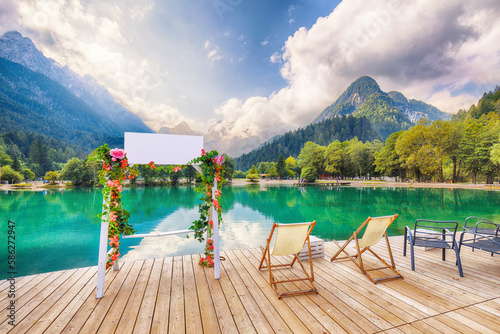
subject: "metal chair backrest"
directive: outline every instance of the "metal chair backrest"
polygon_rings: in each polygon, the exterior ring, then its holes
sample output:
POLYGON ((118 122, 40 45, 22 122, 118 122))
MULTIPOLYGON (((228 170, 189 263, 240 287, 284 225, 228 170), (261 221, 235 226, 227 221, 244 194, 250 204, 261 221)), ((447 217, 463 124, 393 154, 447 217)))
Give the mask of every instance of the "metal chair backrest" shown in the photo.
MULTIPOLYGON (((441 248, 440 245, 443 245, 443 241, 446 241, 446 236, 451 236, 450 242, 452 242, 455 239, 458 228, 458 223, 455 221, 440 221, 432 220, 418 219, 415 223, 414 231, 413 236, 413 243, 421 246, 441 248)), ((449 249, 453 247, 453 243, 450 243, 449 249)))
POLYGON ((488 219, 483 218, 479 217, 470 216, 465 219, 465 222, 463 227, 464 231, 468 231, 472 233, 479 233, 493 235, 497 235, 500 228, 500 224, 495 223, 488 219))

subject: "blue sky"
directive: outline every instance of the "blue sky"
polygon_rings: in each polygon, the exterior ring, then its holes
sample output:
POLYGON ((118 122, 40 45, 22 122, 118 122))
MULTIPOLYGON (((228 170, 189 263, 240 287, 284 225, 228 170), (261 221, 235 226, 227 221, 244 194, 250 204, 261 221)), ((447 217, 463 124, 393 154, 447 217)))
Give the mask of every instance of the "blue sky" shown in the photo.
POLYGON ((444 111, 454 113, 475 103, 482 95, 500 83, 500 2, 493 0, 475 2, 455 0, 386 0, 373 1, 353 0, 336 1, 316 0, 142 0, 5 0, 0 3, 0 34, 10 30, 17 30, 31 39, 44 54, 81 75, 89 74, 110 90, 115 98, 139 116, 154 130, 186 121, 195 130, 207 132, 205 140, 232 143, 250 138, 260 142, 282 132, 308 124, 328 105, 332 103, 351 82, 364 75, 371 75, 385 91, 398 90, 407 96, 430 103, 444 111))

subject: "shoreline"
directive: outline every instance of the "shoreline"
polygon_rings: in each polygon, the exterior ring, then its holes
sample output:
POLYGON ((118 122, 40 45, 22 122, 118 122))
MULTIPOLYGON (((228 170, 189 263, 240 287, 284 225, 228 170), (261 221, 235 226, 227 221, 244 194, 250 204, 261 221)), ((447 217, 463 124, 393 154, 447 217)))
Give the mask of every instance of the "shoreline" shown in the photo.
MULTIPOLYGON (((475 184, 471 183, 454 183, 418 182, 398 182, 374 180, 344 180, 340 182, 349 182, 349 185, 342 185, 345 187, 390 187, 417 188, 432 188, 455 189, 466 189, 489 190, 500 190, 500 184, 489 184, 479 183, 475 184)), ((287 185, 288 186, 298 184, 298 180, 260 180, 257 182, 248 182, 244 179, 235 179, 229 184, 233 186, 241 186, 253 184, 263 186, 287 185)), ((66 184, 62 183, 58 183, 59 187, 44 187, 44 183, 40 181, 30 183, 32 187, 20 188, 16 188, 11 185, 0 184, 0 190, 4 191, 17 190, 39 191, 55 189, 66 189, 66 184)), ((322 181, 320 180, 315 183, 321 184, 322 182, 329 183, 336 182, 334 181, 322 181)))
MULTIPOLYGON (((468 183, 454 183, 420 182, 398 182, 374 180, 343 180, 339 182, 349 182, 351 185, 344 185, 344 187, 390 187, 417 188, 432 188, 455 189, 468 189, 491 190, 500 190, 500 184, 468 183)), ((296 185, 299 180, 259 180, 259 182, 254 182, 254 184, 267 185, 296 185)), ((240 185, 253 184, 240 179, 238 180, 233 180, 232 185, 240 185)), ((324 181, 320 180, 315 182, 321 184, 322 182, 329 183, 336 182, 334 181, 324 181)))

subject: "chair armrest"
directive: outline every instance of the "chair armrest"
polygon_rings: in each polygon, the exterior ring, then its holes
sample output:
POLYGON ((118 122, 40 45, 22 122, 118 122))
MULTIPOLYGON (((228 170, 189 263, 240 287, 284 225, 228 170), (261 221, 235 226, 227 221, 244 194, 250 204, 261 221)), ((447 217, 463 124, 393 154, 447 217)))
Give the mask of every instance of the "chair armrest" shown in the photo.
POLYGON ((446 232, 445 235, 455 236, 455 232, 453 232, 446 228, 444 228, 443 231, 446 232))
POLYGON ((460 246, 464 245, 473 248, 475 248, 494 253, 500 254, 500 238, 491 234, 490 235, 477 233, 473 233, 468 231, 463 231, 460 240, 460 246), (466 235, 470 235, 471 235, 467 238, 466 235))
POLYGON ((500 227, 500 225, 489 221, 480 221, 476 223, 473 230, 474 232, 472 233, 484 234, 478 230, 480 224, 483 225, 483 224, 495 226, 492 229, 493 232, 494 230, 497 234, 500 227))
POLYGON ((473 233, 483 233, 491 235, 495 234, 496 236, 497 234, 500 229, 500 224, 497 224, 488 219, 479 217, 471 216, 472 217, 467 217, 463 226, 463 230, 466 231, 470 231, 473 233), (483 231, 479 231, 482 229, 478 226, 480 225, 484 225, 482 224, 491 225, 495 227, 490 229, 492 233, 487 233, 483 231))
POLYGON ((405 226, 405 235, 404 233, 405 239, 405 243, 407 239, 408 240, 412 243, 413 243, 414 237, 412 231, 412 230, 409 226, 405 226))
POLYGON ((411 235, 412 234, 412 230, 409 226, 405 226, 405 234, 407 232, 411 235))

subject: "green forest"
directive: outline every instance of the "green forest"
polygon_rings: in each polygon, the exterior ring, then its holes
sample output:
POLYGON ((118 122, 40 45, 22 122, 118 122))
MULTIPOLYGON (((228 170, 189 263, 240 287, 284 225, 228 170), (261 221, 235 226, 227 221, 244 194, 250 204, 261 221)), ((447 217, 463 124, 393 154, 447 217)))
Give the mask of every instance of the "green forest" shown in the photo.
MULTIPOLYGON (((461 110, 450 120, 430 121, 424 118, 411 128, 392 133, 383 143, 365 117, 344 116, 326 120, 286 134, 250 153, 233 160, 226 156, 226 178, 239 177, 258 178, 260 173, 277 178, 298 177, 313 181, 321 177, 343 179, 356 177, 368 179, 385 176, 406 180, 448 182, 479 182, 492 183, 500 174, 500 88, 484 94, 479 102, 468 110, 461 110)), ((97 184, 97 173, 100 166, 91 160, 92 153, 86 155, 63 143, 34 133, 26 133, 22 130, 0 134, 0 178, 2 182, 15 183, 43 178, 51 182, 65 180, 76 186, 91 186, 97 184)), ((147 185, 156 181, 174 183, 183 177, 190 181, 197 175, 191 167, 185 167, 180 173, 172 173, 170 169, 160 167, 155 171, 139 166, 139 172, 147 185)))
POLYGON ((242 170, 247 170, 254 164, 261 161, 276 161, 279 155, 290 156, 297 157, 304 146, 305 142, 311 141, 321 145, 327 145, 336 140, 345 141, 355 137, 362 141, 369 141, 377 139, 382 139, 378 133, 374 130, 370 122, 367 118, 363 117, 358 118, 351 115, 325 119, 324 121, 317 123, 313 123, 303 128, 287 132, 282 136, 266 143, 257 149, 247 154, 245 154, 235 159, 236 168, 242 170))
MULTIPOLYGON (((275 144, 277 140, 258 149, 260 156, 266 156, 268 150, 281 155, 278 159, 253 161, 253 168, 247 172, 236 171, 235 175, 249 175, 248 179, 265 173, 270 177, 299 177, 310 182, 323 177, 344 179, 357 177, 366 179, 385 176, 394 177, 398 180, 407 180, 445 182, 479 182, 492 183, 500 174, 500 90, 498 86, 494 91, 484 94, 477 106, 473 105, 469 110, 460 110, 450 121, 438 120, 431 122, 427 119, 422 119, 414 126, 406 130, 393 133, 383 143, 379 139, 365 140, 355 137, 349 140, 336 139, 328 143, 315 139, 308 140, 301 148, 299 154, 285 154, 285 168, 278 168, 282 155, 288 151, 282 150, 275 144)), ((240 160, 236 159, 236 166, 244 165, 240 160)))
MULTIPOLYGON (((25 185, 19 183, 43 179, 51 183, 61 180, 68 181, 68 185, 88 187, 98 185, 98 173, 102 165, 95 162, 92 158, 95 153, 94 151, 87 155, 76 151, 71 147, 62 145, 57 141, 48 139, 43 136, 30 133, 26 134, 22 131, 5 134, 0 137, 0 180, 7 183, 25 185)), ((178 172, 174 172, 167 166, 160 166, 154 170, 143 165, 137 165, 141 180, 145 185, 162 184, 177 184, 182 177, 190 182, 197 177, 197 173, 192 166, 185 166, 178 172)), ((234 171, 234 161, 226 155, 226 179, 231 179, 234 171)), ((132 179, 131 183, 136 183, 137 179, 132 179)))

